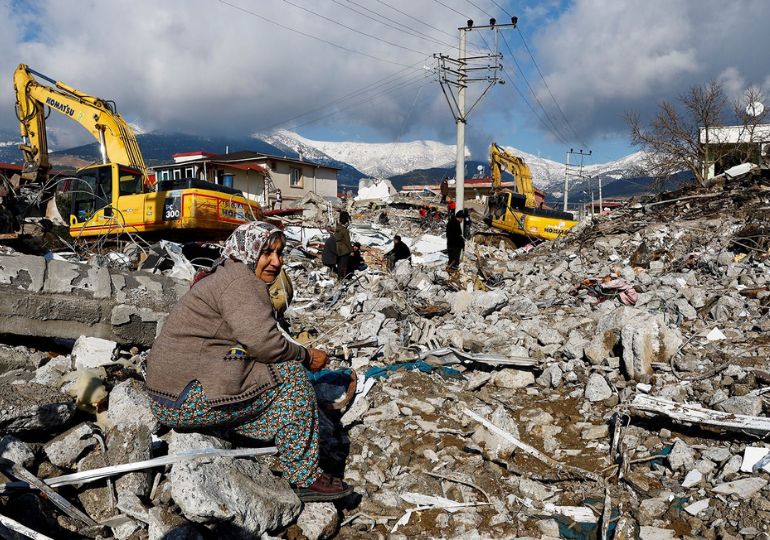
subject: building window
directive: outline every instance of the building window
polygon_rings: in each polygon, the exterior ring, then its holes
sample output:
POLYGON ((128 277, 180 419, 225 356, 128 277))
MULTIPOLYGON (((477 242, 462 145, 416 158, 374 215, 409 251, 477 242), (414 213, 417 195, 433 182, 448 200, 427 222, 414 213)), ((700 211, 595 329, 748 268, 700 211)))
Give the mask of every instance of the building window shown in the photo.
POLYGON ((195 174, 194 167, 186 167, 184 170, 184 178, 194 178, 195 174))
POLYGON ((296 188, 302 188, 302 176, 301 169, 292 167, 290 170, 290 186, 296 188))
POLYGON ((181 171, 180 169, 177 169, 173 170, 173 179, 181 179, 181 171))
POLYGON ((169 170, 162 170, 164 171, 160 171, 160 181, 169 180, 170 176, 169 175, 169 170))

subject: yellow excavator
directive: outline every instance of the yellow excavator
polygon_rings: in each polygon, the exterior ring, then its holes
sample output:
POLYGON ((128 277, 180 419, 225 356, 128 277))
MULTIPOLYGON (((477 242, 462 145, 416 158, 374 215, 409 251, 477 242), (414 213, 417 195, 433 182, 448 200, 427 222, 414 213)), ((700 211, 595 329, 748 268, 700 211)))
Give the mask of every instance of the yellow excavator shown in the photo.
POLYGON ((68 187, 72 197, 69 221, 70 234, 75 238, 134 233, 173 236, 181 231, 196 232, 196 239, 223 237, 242 223, 264 217, 258 202, 244 198, 241 191, 199 180, 187 180, 181 185, 173 185, 166 189, 162 183, 156 188, 151 181, 133 130, 117 112, 114 102, 88 95, 59 81, 52 79, 21 64, 14 73, 17 115, 23 142, 20 146, 24 159, 21 181, 46 186, 50 167, 46 134, 46 109, 53 110, 77 122, 99 141, 102 163, 80 169, 68 187), (52 87, 39 83, 34 76, 48 81, 52 87))
POLYGON ((537 202, 531 171, 522 158, 514 155, 492 142, 490 149, 490 163, 493 193, 488 199, 484 220, 491 226, 514 235, 522 240, 551 240, 563 235, 577 223, 571 213, 557 211, 543 207, 537 202), (501 190, 502 174, 503 168, 514 176, 516 191, 501 190))

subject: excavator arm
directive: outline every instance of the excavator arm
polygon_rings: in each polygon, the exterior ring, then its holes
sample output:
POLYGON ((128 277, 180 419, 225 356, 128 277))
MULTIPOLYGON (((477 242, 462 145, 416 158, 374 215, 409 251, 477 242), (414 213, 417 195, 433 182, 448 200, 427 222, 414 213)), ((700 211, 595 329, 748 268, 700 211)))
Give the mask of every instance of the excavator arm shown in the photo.
POLYGON ((493 189, 498 192, 501 188, 502 169, 504 168, 514 176, 517 192, 526 197, 526 201, 525 206, 532 208, 537 206, 531 171, 522 158, 514 155, 499 146, 493 142, 490 147, 490 164, 493 189))
POLYGON ((20 146, 24 159, 23 179, 33 181, 45 182, 50 167, 45 123, 47 107, 79 123, 100 142, 103 163, 112 162, 130 166, 142 172, 146 184, 147 178, 147 170, 135 136, 131 128, 116 111, 114 106, 111 102, 86 94, 31 69, 24 64, 20 64, 14 74, 17 115, 23 142, 20 146), (46 86, 36 81, 33 75, 50 82, 53 86, 46 86))

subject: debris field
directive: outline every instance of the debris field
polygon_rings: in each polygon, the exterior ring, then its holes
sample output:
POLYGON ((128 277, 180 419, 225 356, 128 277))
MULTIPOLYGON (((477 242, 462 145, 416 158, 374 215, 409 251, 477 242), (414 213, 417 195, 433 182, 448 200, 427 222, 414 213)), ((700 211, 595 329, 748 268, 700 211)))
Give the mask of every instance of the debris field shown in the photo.
POLYGON ((290 247, 284 264, 293 286, 293 299, 284 316, 293 336, 331 353, 331 368, 356 375, 356 395, 341 407, 321 407, 322 463, 355 486, 355 495, 337 503, 301 504, 285 481, 273 472, 273 448, 223 433, 179 433, 162 428, 151 414, 143 376, 153 334, 189 283, 188 261, 171 246, 158 249, 168 262, 134 269, 128 256, 99 257, 85 263, 9 253, 0 256, 0 333, 0 458, 0 535, 9 538, 434 538, 766 538, 770 530, 770 419, 768 412, 770 329, 770 183, 761 177, 750 176, 707 188, 690 188, 637 202, 579 225, 558 241, 515 248, 475 221, 459 272, 447 274, 443 221, 422 220, 416 208, 426 201, 400 196, 351 204, 351 237, 362 244, 367 268, 340 282, 318 257, 335 210, 319 199, 306 198, 303 218, 284 223, 290 247), (399 233, 413 255, 387 271, 384 256, 399 233))

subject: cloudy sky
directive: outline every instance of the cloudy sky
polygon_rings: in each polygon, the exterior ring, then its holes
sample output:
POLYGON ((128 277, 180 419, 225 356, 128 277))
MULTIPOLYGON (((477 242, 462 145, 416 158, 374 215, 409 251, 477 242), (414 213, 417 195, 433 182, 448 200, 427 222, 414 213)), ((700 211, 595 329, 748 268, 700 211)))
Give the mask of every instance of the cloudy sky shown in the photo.
MULTIPOLYGON (((477 29, 469 34, 469 55, 488 54, 497 40, 503 57, 502 84, 492 87, 469 116, 467 142, 475 158, 482 159, 491 140, 563 162, 566 149, 591 148, 596 163, 631 153, 623 113, 633 110, 648 118, 661 100, 675 98, 691 86, 720 79, 729 95, 738 97, 749 85, 770 89, 770 65, 767 61, 770 0, 578 0, 574 1, 438 0, 109 0, 0 0, 0 72, 6 79, 0 86, 0 132, 16 132, 12 75, 19 62, 93 95, 114 100, 123 116, 146 131, 244 135, 279 128, 292 129, 309 138, 377 142, 431 139, 454 143, 454 119, 435 74, 434 52, 457 57, 458 28, 470 17, 480 26, 493 14, 501 24, 518 15, 519 28, 494 32, 477 29)), ((48 126, 61 147, 89 141, 88 134, 53 114, 48 126)), ((472 104, 486 83, 471 84, 468 103, 472 104)))

